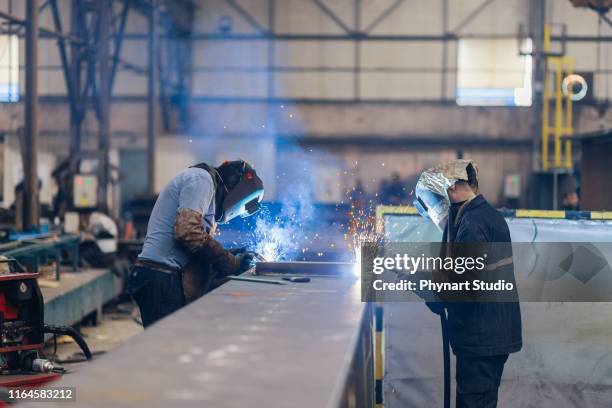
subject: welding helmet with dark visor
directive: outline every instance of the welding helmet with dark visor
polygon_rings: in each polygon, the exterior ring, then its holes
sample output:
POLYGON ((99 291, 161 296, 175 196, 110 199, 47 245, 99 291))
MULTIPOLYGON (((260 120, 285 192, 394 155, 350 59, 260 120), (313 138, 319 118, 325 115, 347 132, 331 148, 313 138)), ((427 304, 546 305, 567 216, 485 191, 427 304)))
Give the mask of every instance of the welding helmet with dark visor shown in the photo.
POLYGON ((222 200, 216 211, 216 219, 218 223, 227 223, 232 219, 238 217, 246 217, 255 214, 260 208, 264 193, 264 188, 263 183, 254 170, 250 165, 243 161, 239 160, 234 162, 226 162, 216 169, 221 176, 225 189, 222 200))
POLYGON ((459 180, 468 180, 467 168, 472 165, 476 172, 476 166, 473 161, 461 159, 453 161, 442 165, 431 168, 423 172, 419 178, 415 190, 416 199, 413 203, 421 216, 432 221, 440 231, 444 231, 445 226, 447 221, 450 207, 450 200, 448 196, 448 188, 452 186, 459 180))

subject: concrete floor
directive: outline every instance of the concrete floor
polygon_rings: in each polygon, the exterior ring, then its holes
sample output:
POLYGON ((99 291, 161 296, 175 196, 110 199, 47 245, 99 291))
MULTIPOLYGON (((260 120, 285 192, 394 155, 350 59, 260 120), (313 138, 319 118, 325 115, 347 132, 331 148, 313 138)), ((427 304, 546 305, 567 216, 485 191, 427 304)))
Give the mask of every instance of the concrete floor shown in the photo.
MULTIPOLYGON (((143 330, 142 326, 135 321, 134 316, 134 308, 137 312, 136 306, 127 302, 114 306, 105 308, 103 312, 103 318, 101 322, 98 326, 81 326, 80 330, 94 356, 94 360, 118 347, 143 330)), ((79 367, 88 362, 70 362, 84 359, 80 349, 74 341, 66 336, 58 337, 55 361, 67 370, 66 376, 74 375, 79 372, 79 367)), ((54 341, 50 340, 45 348, 45 352, 49 358, 54 355, 54 341)))

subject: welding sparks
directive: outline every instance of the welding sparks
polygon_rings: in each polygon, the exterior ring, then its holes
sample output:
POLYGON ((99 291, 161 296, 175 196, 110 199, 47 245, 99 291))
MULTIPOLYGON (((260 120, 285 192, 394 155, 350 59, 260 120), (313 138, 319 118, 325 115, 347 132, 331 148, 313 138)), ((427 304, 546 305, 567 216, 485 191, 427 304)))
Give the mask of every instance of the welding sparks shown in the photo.
POLYGON ((274 261, 286 259, 288 255, 296 249, 292 247, 291 243, 293 242, 292 237, 293 232, 291 228, 285 228, 275 223, 272 223, 264 219, 257 219, 255 235, 256 242, 255 251, 260 254, 269 261, 274 261))
POLYGON ((295 258, 300 252, 304 253, 318 238, 318 234, 311 234, 312 230, 308 231, 308 227, 313 227, 315 223, 314 208, 311 199, 312 195, 302 178, 296 177, 279 198, 283 205, 279 214, 273 217, 268 213, 256 221, 254 243, 257 252, 270 261, 290 260, 295 258))
POLYGON ((358 191, 354 188, 348 195, 350 199, 351 209, 349 216, 349 222, 348 231, 345 238, 353 252, 355 265, 354 270, 355 277, 361 275, 361 254, 362 246, 370 243, 377 244, 381 242, 383 238, 381 233, 377 230, 375 214, 375 200, 367 199, 363 193, 358 191))

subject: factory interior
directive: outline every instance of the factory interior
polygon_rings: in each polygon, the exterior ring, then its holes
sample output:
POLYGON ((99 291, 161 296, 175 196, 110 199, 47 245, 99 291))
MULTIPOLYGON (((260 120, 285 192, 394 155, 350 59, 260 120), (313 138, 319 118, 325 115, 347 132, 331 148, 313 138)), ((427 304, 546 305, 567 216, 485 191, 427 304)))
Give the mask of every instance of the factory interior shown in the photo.
POLYGON ((78 406, 183 407, 401 408, 406 407, 610 407, 612 402, 612 145, 612 0, 0 0, 0 406, 74 403, 78 406), (508 268, 521 300, 485 302, 406 301, 368 297, 372 288, 369 249, 381 251, 440 243, 482 242, 512 245, 510 257, 487 261, 487 271, 508 268))

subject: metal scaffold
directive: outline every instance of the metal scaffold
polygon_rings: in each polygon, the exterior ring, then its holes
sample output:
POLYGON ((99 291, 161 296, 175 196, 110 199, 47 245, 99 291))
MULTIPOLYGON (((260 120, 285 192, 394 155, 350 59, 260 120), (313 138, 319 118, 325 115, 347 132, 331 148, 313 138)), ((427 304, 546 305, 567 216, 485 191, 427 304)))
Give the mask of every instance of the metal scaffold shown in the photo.
POLYGON ((8 23, 1 28, 3 33, 16 35, 25 40, 25 84, 23 140, 21 144, 24 167, 24 211, 17 223, 20 228, 37 227, 39 218, 39 209, 37 169, 37 154, 38 124, 37 109, 39 98, 37 84, 37 54, 39 38, 56 38, 70 114, 70 147, 65 169, 66 174, 73 175, 79 172, 80 163, 84 160, 97 161, 98 195, 98 210, 108 211, 107 192, 110 181, 109 151, 111 144, 111 103, 114 85, 119 69, 148 76, 147 114, 148 175, 151 192, 154 178, 154 153, 158 105, 160 101, 163 130, 168 131, 186 127, 188 118, 190 42, 194 4, 192 0, 169 1, 163 0, 70 0, 66 3, 56 0, 27 0, 25 19, 12 14, 13 4, 9 0, 9 11, 0 10, 0 19, 8 23), (126 25, 131 11, 143 14, 149 19, 147 38, 143 40, 148 42, 148 63, 146 67, 140 67, 125 60, 121 54, 126 25), (84 123, 90 113, 95 119, 95 137, 98 143, 93 148, 84 143, 84 123), (50 13, 54 28, 38 27, 41 13, 50 13), (173 109, 179 111, 177 125, 172 121, 173 109))

